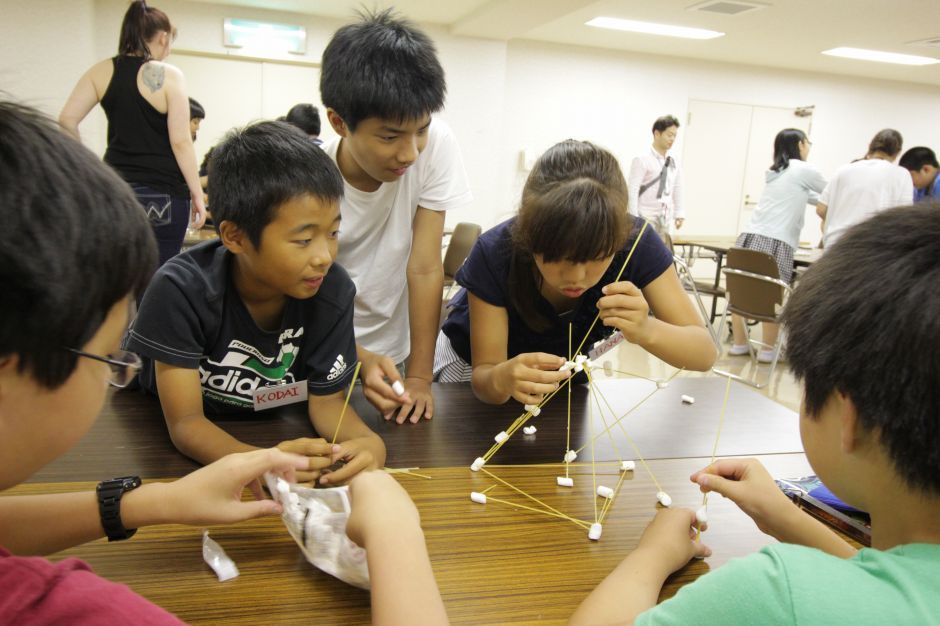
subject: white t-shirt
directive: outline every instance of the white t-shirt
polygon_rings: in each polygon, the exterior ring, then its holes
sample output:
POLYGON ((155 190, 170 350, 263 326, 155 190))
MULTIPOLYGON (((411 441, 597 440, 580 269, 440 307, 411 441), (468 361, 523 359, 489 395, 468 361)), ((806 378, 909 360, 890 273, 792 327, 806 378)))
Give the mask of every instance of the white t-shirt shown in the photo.
MULTIPOLYGON (((411 250, 413 220, 419 206, 430 210, 445 211, 469 204, 472 198, 458 145, 450 128, 436 117, 430 125, 427 147, 400 179, 391 183, 383 183, 375 192, 363 192, 345 182, 341 211, 342 218, 337 262, 346 269, 357 288, 354 320, 356 341, 369 350, 388 356, 399 364, 410 354, 407 265, 411 250)), ((340 138, 323 145, 323 149, 335 161, 340 138)))
POLYGON ((831 247, 848 228, 887 208, 913 204, 913 188, 909 172, 905 169, 882 159, 864 159, 843 166, 838 170, 820 196, 819 201, 827 206, 823 240, 825 249, 831 247))

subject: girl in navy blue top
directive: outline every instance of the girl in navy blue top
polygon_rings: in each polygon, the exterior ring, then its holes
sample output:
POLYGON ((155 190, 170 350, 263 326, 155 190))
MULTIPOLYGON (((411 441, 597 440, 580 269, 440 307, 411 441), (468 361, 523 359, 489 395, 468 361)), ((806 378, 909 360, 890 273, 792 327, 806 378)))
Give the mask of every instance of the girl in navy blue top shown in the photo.
POLYGON ((665 245, 648 227, 638 239, 643 221, 627 214, 627 190, 621 169, 612 153, 587 142, 568 140, 555 145, 539 158, 525 183, 519 214, 483 234, 455 277, 461 286, 439 336, 435 357, 435 379, 442 382, 470 381, 478 398, 489 403, 503 403, 511 397, 526 404, 536 404, 570 374, 558 371, 568 355, 568 328, 571 323, 575 350, 598 313, 601 318, 583 345, 587 346, 619 329, 627 339, 674 366, 706 371, 716 359, 716 351, 701 319, 682 288, 665 245), (635 242, 637 247, 619 282, 614 281, 635 242))

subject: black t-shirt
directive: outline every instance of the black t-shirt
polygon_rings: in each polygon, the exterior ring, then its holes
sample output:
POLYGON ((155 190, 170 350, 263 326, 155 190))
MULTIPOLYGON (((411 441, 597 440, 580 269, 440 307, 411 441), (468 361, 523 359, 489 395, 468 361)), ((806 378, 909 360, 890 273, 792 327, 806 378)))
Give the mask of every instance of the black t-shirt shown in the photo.
MULTIPOLYGON (((603 296, 601 289, 615 279, 636 239, 643 222, 640 218, 635 219, 634 228, 624 248, 616 253, 610 265, 599 282, 581 295, 575 309, 560 315, 545 298, 540 296, 537 305, 543 316, 551 322, 551 326, 546 332, 536 332, 527 325, 513 305, 510 296, 508 280, 512 249, 511 230, 516 218, 511 218, 482 234, 454 278, 463 287, 451 301, 452 309, 442 327, 454 350, 465 362, 471 363, 469 306, 467 290, 489 304, 506 309, 508 318, 508 334, 507 357, 512 358, 523 353, 544 352, 560 356, 568 356, 568 323, 572 323, 574 350, 599 312, 595 303, 603 296)), ((629 281, 641 289, 657 278, 670 267, 673 261, 672 256, 659 237, 648 226, 620 280, 629 281)), ((610 335, 614 330, 597 322, 582 350, 585 354, 593 343, 610 335)))
POLYGON ((170 143, 166 113, 160 113, 141 95, 137 85, 137 76, 145 59, 133 56, 118 56, 113 58, 114 71, 110 82, 101 100, 101 105, 108 119, 107 139, 108 145, 103 160, 113 167, 125 181, 150 187, 156 191, 176 197, 189 198, 190 192, 177 162, 170 143))
POLYGON ((256 387, 307 380, 309 393, 316 395, 327 395, 347 388, 357 361, 353 324, 355 286, 344 269, 336 263, 331 267, 316 295, 305 300, 288 298, 278 330, 261 330, 252 318, 232 283, 230 268, 234 258, 217 239, 199 245, 172 258, 157 271, 142 300, 138 315, 129 333, 125 348, 142 356, 141 385, 156 394, 154 361, 199 371, 206 415, 252 410, 252 393, 256 387))

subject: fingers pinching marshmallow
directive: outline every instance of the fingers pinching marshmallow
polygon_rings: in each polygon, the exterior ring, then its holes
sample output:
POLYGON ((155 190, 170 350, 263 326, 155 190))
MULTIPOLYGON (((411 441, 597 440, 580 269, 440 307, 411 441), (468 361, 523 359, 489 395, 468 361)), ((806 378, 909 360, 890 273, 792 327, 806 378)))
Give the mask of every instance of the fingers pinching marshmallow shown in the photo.
POLYGON ((405 392, 405 388, 401 381, 397 380, 392 383, 392 388, 394 392, 397 396, 402 396, 405 392))
POLYGON ((664 507, 670 507, 672 503, 671 497, 665 492, 661 491, 656 494, 657 501, 664 507))
POLYGON ((695 514, 696 519, 699 524, 703 524, 707 522, 707 511, 704 505, 698 509, 695 514))

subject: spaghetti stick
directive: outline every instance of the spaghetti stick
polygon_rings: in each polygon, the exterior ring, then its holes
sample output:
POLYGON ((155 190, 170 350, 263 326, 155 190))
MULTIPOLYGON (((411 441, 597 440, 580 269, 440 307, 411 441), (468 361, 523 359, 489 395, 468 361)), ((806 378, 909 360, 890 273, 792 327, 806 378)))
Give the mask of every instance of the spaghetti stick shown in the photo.
POLYGON ((518 493, 562 517, 570 519, 567 515, 525 492, 521 490, 497 476, 488 471, 484 468, 481 468, 482 471, 494 479, 518 493))
MULTIPOLYGON (((710 465, 714 464, 717 453, 718 446, 723 427, 726 410, 730 394, 730 389, 732 380, 731 377, 727 377, 726 388, 721 411, 718 428, 711 457, 710 465)), ((701 531, 701 523, 696 523, 696 541, 700 541, 701 531)), ((703 494, 703 507, 707 506, 708 492, 703 494)))
POLYGON ((331 443, 331 445, 335 444, 350 398, 361 367, 361 361, 358 361, 351 381, 344 402, 331 443))
POLYGON ((505 500, 489 497, 488 501, 504 504, 522 509, 556 518, 564 519, 572 522, 584 529, 590 528, 590 524, 584 521, 566 516, 562 514, 558 514, 505 500))

